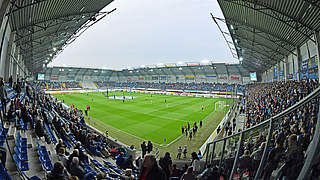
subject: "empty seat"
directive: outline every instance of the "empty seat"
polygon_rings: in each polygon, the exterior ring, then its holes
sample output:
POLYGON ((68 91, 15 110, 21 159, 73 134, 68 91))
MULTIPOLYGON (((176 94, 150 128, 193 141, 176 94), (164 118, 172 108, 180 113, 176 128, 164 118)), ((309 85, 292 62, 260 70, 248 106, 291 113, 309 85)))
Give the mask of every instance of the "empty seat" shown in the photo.
POLYGON ((22 171, 28 171, 29 169, 29 167, 28 162, 20 161, 16 154, 15 155, 14 153, 13 158, 18 168, 22 171))

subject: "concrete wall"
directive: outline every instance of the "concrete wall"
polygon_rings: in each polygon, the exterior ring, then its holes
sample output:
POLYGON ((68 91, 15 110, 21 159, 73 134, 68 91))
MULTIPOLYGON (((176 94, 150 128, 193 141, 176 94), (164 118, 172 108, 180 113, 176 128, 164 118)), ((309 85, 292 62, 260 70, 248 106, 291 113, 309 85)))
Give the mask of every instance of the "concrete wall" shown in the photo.
MULTIPOLYGON (((286 58, 279 60, 280 62, 270 69, 269 69, 263 73, 262 74, 262 82, 287 81, 285 80, 298 80, 304 78, 318 79, 319 76, 318 73, 312 73, 312 67, 315 67, 313 66, 309 66, 313 64, 313 59, 319 64, 318 52, 317 48, 316 43, 310 40, 308 40, 308 41, 293 51, 293 53, 289 54, 286 58), (275 78, 275 68, 278 68, 278 73, 279 77, 275 78), (307 70, 303 70, 303 68, 308 68, 307 70)), ((315 40, 315 37, 312 37, 313 40, 315 40)))
POLYGON ((19 51, 14 42, 15 37, 11 30, 9 23, 6 27, 7 22, 7 18, 6 13, 8 12, 9 6, 9 0, 3 0, 1 1, 0 2, 0 44, 2 41, 2 46, 0 60, 0 77, 3 77, 7 82, 10 76, 12 76, 14 81, 16 81, 18 77, 19 79, 24 78, 28 75, 28 71, 25 66, 25 63, 21 56, 19 55, 19 51))

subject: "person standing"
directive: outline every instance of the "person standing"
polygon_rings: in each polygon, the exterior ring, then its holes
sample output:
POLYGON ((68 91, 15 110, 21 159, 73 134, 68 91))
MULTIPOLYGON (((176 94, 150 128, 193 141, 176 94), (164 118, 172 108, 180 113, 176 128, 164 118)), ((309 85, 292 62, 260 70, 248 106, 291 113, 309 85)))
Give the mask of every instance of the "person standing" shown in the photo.
POLYGON ((196 177, 194 171, 193 172, 193 167, 189 167, 187 170, 187 172, 182 175, 181 180, 196 180, 196 177))
POLYGON ((147 149, 148 153, 152 152, 153 148, 153 145, 151 141, 148 141, 147 149))
POLYGON ((8 82, 9 80, 9 87, 12 88, 13 82, 13 80, 12 75, 10 76, 8 82))
POLYGON ((192 138, 192 130, 190 130, 189 133, 189 139, 191 142, 192 138))
POLYGON ((161 157, 159 161, 159 164, 161 168, 162 168, 165 173, 167 177, 167 179, 170 175, 170 173, 172 169, 172 161, 170 155, 170 153, 168 152, 166 152, 164 157, 161 157))
POLYGON ((142 144, 141 143, 142 157, 144 157, 147 151, 147 148, 146 143, 144 140, 142 144))
POLYGON ((187 148, 187 144, 186 146, 185 144, 183 152, 184 156, 185 159, 188 151, 187 148))
POLYGON ((200 171, 200 160, 196 152, 194 152, 191 154, 192 158, 191 166, 192 166, 195 173, 198 174, 200 171))
POLYGON ((202 126, 202 120, 200 120, 200 129, 202 126))
POLYGON ((6 88, 5 88, 3 79, 0 79, 0 98, 2 106, 2 109, 3 117, 5 117, 6 111, 6 107, 7 93, 6 88))
POLYGON ((182 129, 182 134, 184 134, 184 126, 182 126, 181 131, 182 129))
POLYGON ((159 167, 156 161, 156 159, 154 155, 147 154, 144 158, 142 166, 142 170, 139 176, 139 180, 163 180, 167 179, 166 175, 163 170, 159 167))
POLYGON ((182 147, 180 145, 178 148, 178 152, 177 157, 180 161, 181 158, 182 150, 182 147))

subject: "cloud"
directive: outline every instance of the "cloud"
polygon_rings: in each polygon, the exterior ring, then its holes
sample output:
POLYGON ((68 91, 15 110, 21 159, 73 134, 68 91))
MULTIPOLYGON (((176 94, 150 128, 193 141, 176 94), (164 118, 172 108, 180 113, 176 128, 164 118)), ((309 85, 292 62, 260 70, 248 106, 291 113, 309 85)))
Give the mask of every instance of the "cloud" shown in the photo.
POLYGON ((117 10, 93 26, 60 54, 53 62, 52 65, 63 64, 82 67, 102 67, 106 66, 111 68, 118 69, 129 67, 137 67, 144 64, 150 65, 161 63, 175 63, 179 61, 190 62, 199 62, 205 58, 211 61, 230 62, 232 57, 222 36, 210 16, 210 12, 214 12, 216 16, 222 17, 219 6, 216 1, 199 0, 191 0, 187 1, 177 0, 164 0, 160 1, 140 0, 116 0, 103 10, 110 10, 116 7, 117 10))

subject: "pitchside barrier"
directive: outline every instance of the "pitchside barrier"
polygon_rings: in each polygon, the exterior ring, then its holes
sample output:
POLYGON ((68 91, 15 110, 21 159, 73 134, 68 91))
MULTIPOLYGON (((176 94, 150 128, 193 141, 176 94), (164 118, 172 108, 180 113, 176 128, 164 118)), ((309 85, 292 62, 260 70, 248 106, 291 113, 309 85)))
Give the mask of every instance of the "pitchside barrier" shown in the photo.
MULTIPOLYGON (((233 115, 236 110, 238 106, 238 99, 228 111, 226 115, 225 115, 223 119, 219 124, 215 130, 209 137, 201 147, 200 149, 201 153, 203 156, 204 157, 208 150, 207 148, 207 144, 212 142, 223 137, 225 127, 226 123, 226 122, 230 121, 233 116, 233 115), (218 135, 217 131, 218 127, 222 128, 221 129, 218 135)), ((215 103, 219 103, 221 101, 219 101, 215 103)))
POLYGON ((133 92, 133 93, 154 94, 168 95, 181 96, 199 97, 210 98, 222 98, 233 99, 238 98, 244 94, 237 92, 237 94, 230 92, 209 91, 200 91, 180 90, 165 90, 165 91, 158 89, 147 89, 143 90, 139 89, 116 88, 112 89, 108 89, 88 90, 80 89, 60 90, 45 90, 45 93, 50 94, 57 94, 74 93, 78 93, 99 92, 115 92, 113 91, 120 92, 125 92, 129 93, 133 92))

